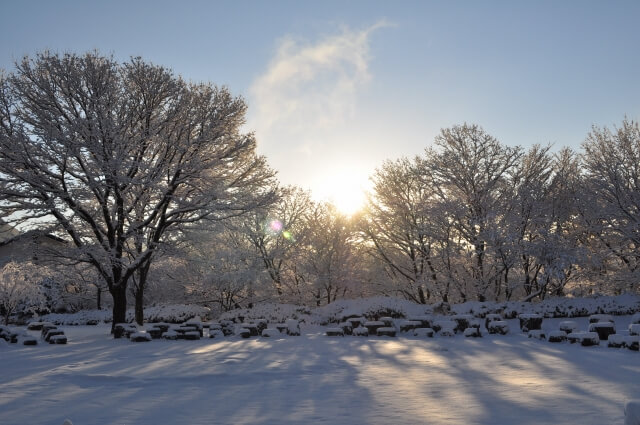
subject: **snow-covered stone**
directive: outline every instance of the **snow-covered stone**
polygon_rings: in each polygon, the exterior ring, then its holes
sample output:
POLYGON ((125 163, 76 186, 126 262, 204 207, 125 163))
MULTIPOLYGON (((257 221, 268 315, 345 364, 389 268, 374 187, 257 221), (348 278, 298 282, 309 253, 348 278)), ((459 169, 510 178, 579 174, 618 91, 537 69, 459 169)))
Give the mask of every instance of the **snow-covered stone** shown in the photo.
POLYGON ((489 322, 487 329, 490 334, 495 334, 506 335, 509 331, 509 326, 507 322, 505 321, 499 320, 501 321, 493 321, 489 322))
POLYGON ((640 323, 631 323, 628 328, 630 336, 631 335, 640 335, 640 323))
POLYGON ((609 336, 616 333, 615 324, 612 322, 608 322, 600 322, 590 323, 589 328, 589 332, 596 332, 598 335, 600 340, 607 340, 609 336))
POLYGON ((37 321, 33 321, 28 324, 27 329, 33 331, 37 331, 41 330, 44 323, 44 322, 37 321))
POLYGON ((376 335, 377 333, 377 329, 385 326, 384 322, 378 321, 368 321, 364 323, 364 328, 365 326, 368 330, 370 335, 376 335))
POLYGON ((640 400, 633 400, 627 402, 624 409, 625 415, 625 425, 640 425, 640 400))
POLYGON ((359 326, 361 327, 354 328, 352 332, 354 336, 368 336, 369 334, 369 332, 367 328, 363 326, 359 326))
POLYGON ((381 328, 377 328, 377 335, 380 336, 384 336, 395 337, 396 335, 396 329, 393 327, 379 327, 381 328))
POLYGON ((431 328, 416 328, 414 329, 413 330, 413 335, 417 337, 427 337, 432 338, 434 335, 434 330, 431 328))
POLYGON ((574 332, 567 335, 567 339, 572 343, 579 343, 584 346, 588 346, 599 345, 599 338, 597 333, 593 332, 574 332))
POLYGON ((162 334, 162 338, 164 339, 171 340, 177 340, 179 335, 175 330, 171 329, 162 334))
POLYGON ((457 326, 457 322, 450 320, 439 320, 434 323, 433 328, 439 335, 444 336, 452 336, 455 334, 455 330, 457 326))
POLYGON ((287 329, 287 334, 291 336, 300 336, 300 328, 298 320, 293 319, 289 319, 286 321, 287 329))
POLYGON ((58 335, 54 335, 49 338, 48 342, 51 344, 56 344, 60 345, 67 344, 67 338, 64 334, 60 334, 58 335))
POLYGON ((485 327, 488 331, 489 329, 490 323, 498 321, 502 321, 504 320, 501 314, 492 313, 485 315, 485 327))
POLYGON ((415 321, 420 322, 420 326, 418 327, 427 328, 431 328, 433 320, 432 316, 424 315, 419 315, 417 316, 412 316, 407 319, 410 321, 415 321))
POLYGON ((539 314, 521 314, 518 316, 521 332, 527 332, 531 330, 537 330, 541 329, 542 325, 543 317, 539 314))
POLYGON ((202 337, 201 336, 200 332, 196 331, 188 331, 183 334, 183 339, 188 340, 198 340, 202 337))
POLYGON ((383 322, 386 327, 394 327, 394 322, 392 317, 385 316, 379 318, 378 321, 383 322))
POLYGON ((541 340, 546 340, 546 334, 543 330, 539 329, 528 330, 528 338, 538 339, 541 340))
POLYGON ((219 339, 224 338, 224 334, 222 330, 220 329, 210 329, 209 332, 209 338, 219 339))
POLYGON ((593 323, 608 322, 614 323, 614 319, 612 315, 606 314, 592 314, 594 315, 589 316, 589 324, 593 323))
POLYGON ((573 321, 563 321, 559 323, 559 330, 564 331, 566 335, 567 334, 577 331, 578 327, 577 323, 573 321))
POLYGON ((626 342, 625 340, 627 337, 623 335, 619 334, 609 335, 607 346, 609 347, 616 348, 622 348, 626 347, 626 342))
POLYGON ((464 330, 464 336, 467 337, 480 337, 482 336, 479 328, 475 327, 470 327, 464 330))
POLYGON ((21 344, 26 346, 30 346, 37 345, 38 341, 37 338, 30 336, 23 336, 20 340, 21 344))
POLYGON ((280 331, 278 329, 272 328, 267 328, 263 330, 261 334, 262 337, 271 338, 280 337, 281 335, 280 331))
POLYGON ((640 324, 640 313, 636 313, 632 315, 630 323, 633 324, 640 324))
POLYGON ((467 328, 471 327, 471 324, 474 318, 472 315, 464 314, 458 314, 460 315, 455 315, 450 318, 456 323, 455 330, 454 328, 455 333, 460 333, 464 332, 467 328))
POLYGON ((129 339, 133 342, 147 342, 152 340, 152 336, 148 333, 143 331, 133 332, 129 337, 129 339))
POLYGON ((409 320, 407 321, 402 321, 400 324, 400 332, 407 332, 413 330, 422 326, 422 322, 414 320, 409 320))
POLYGON ((344 332, 342 328, 336 327, 332 327, 334 328, 327 328, 325 333, 326 333, 327 336, 344 336, 344 332))
POLYGON ((240 328, 237 332, 238 335, 243 338, 250 338, 251 336, 251 332, 249 329, 245 328, 240 328))
POLYGON ((349 318, 345 321, 351 324, 352 328, 357 328, 361 326, 367 321, 366 318, 362 317, 352 317, 354 318, 349 318))
POLYGON ((339 326, 342 330, 345 336, 346 335, 352 335, 353 328, 350 322, 343 322, 339 324, 339 326))
POLYGON ((548 341, 554 343, 563 342, 567 340, 567 334, 565 331, 561 330, 554 330, 549 332, 548 337, 548 341))

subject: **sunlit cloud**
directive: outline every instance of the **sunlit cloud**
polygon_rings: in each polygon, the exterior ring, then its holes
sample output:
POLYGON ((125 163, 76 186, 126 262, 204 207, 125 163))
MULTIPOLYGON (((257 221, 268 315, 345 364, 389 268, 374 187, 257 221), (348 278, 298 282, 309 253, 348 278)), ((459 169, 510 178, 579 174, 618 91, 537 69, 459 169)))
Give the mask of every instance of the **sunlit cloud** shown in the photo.
POLYGON ((316 153, 319 141, 323 140, 352 116, 356 106, 358 91, 372 78, 369 71, 371 34, 376 30, 388 25, 384 20, 361 30, 343 29, 339 34, 328 36, 315 42, 301 41, 290 35, 280 40, 277 52, 264 73, 255 80, 250 89, 250 125, 256 132, 263 147, 295 140, 295 146, 289 146, 289 153, 312 155, 316 153))

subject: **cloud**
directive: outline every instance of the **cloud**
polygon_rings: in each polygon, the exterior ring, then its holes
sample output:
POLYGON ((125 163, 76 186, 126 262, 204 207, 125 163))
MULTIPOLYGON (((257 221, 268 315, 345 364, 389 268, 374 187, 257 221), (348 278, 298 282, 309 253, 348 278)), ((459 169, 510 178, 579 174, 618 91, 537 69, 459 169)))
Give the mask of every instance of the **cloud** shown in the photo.
POLYGON ((324 147, 355 112, 359 92, 370 80, 369 63, 371 59, 369 46, 371 35, 375 30, 389 25, 384 20, 357 32, 346 27, 340 33, 312 42, 304 41, 288 36, 280 40, 276 54, 263 74, 254 81, 250 89, 249 126, 256 131, 262 151, 277 162, 278 151, 286 143, 289 156, 293 153, 310 156, 316 153, 321 142, 324 147))

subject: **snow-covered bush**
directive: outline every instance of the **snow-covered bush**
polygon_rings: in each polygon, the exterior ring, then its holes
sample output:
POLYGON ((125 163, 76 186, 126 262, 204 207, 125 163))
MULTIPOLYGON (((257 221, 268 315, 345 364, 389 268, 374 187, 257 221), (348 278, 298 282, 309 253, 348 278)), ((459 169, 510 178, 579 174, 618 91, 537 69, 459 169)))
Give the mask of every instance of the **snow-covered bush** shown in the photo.
POLYGON ((8 325, 11 316, 17 313, 32 314, 40 308, 43 304, 44 299, 40 291, 38 283, 41 278, 36 275, 35 270, 30 269, 30 263, 20 264, 12 261, 4 265, 0 271, 0 314, 2 315, 4 324, 8 325))
POLYGON ((371 321, 375 321, 385 316, 393 318, 404 318, 410 316, 418 316, 432 313, 432 309, 430 306, 417 304, 403 299, 388 297, 374 297, 370 298, 347 300, 339 300, 325 306, 317 308, 312 312, 314 318, 318 323, 323 320, 332 323, 339 323, 354 317, 364 317, 371 321))
POLYGON ((286 319, 287 330, 287 334, 291 336, 300 336, 300 328, 299 323, 297 320, 293 319, 288 319, 287 321, 286 319))

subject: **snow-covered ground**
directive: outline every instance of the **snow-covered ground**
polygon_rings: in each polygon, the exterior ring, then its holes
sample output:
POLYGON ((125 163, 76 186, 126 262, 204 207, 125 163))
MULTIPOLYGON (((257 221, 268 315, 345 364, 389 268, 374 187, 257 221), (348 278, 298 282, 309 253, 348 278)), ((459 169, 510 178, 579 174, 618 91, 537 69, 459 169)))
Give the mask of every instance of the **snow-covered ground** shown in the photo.
MULTIPOLYGON (((624 402, 640 398, 640 353, 631 350, 571 345, 530 339, 518 331, 517 320, 508 320, 512 332, 507 336, 487 335, 482 338, 446 337, 424 338, 401 336, 396 338, 324 336, 320 326, 303 326, 301 337, 204 339, 197 341, 154 341, 142 343, 111 339, 108 325, 65 327, 69 345, 0 345, 0 425, 27 424, 61 425, 67 417, 76 425, 191 424, 466 424, 517 425, 538 424, 624 424, 624 402)), ((545 319, 544 329, 556 329, 561 319, 545 319)), ((626 329, 630 317, 616 317, 617 329, 626 329)), ((574 319, 582 330, 587 328, 587 318, 574 319)))

